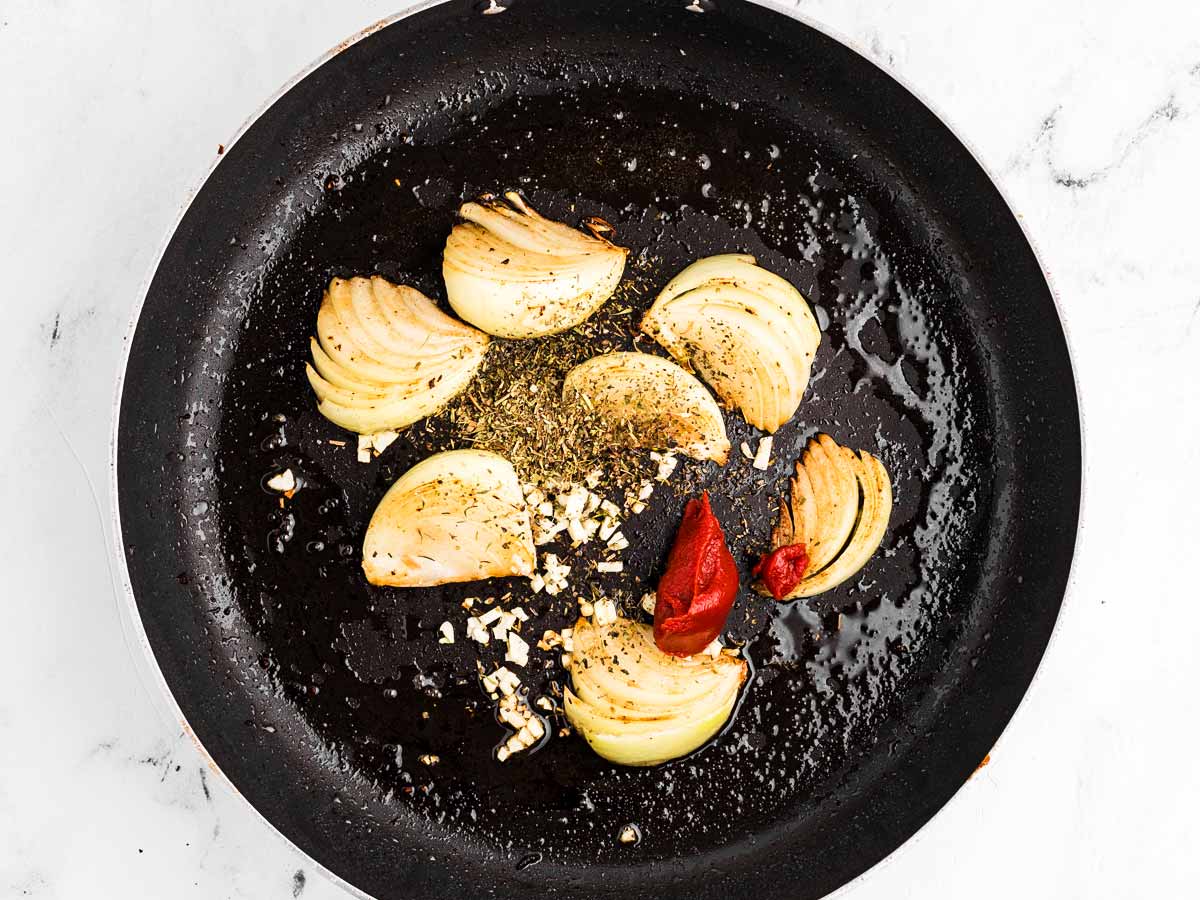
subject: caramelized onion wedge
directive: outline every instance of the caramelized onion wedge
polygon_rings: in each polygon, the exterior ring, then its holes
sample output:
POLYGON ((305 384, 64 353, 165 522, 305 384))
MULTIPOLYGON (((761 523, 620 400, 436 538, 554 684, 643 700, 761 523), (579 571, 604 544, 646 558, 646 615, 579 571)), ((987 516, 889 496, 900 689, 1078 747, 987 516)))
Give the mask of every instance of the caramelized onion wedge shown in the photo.
MULTIPOLYGON (((454 227, 444 248, 443 271, 449 302, 460 316, 490 334, 508 338, 528 338, 556 333, 582 323, 613 294, 620 282, 628 250, 599 237, 541 217, 514 191, 503 197, 465 203, 459 211, 464 221, 454 227)), ((597 221, 594 233, 608 228, 597 221)))
POLYGON ((852 577, 867 563, 878 547, 886 531, 892 504, 890 479, 881 463, 874 456, 864 453, 856 459, 862 491, 862 509, 853 535, 841 554, 823 569, 804 579, 801 583, 796 596, 812 596, 830 589, 852 577))
POLYGON ((892 507, 891 481, 880 460, 865 451, 854 452, 837 444, 827 435, 821 434, 810 441, 791 481, 790 499, 780 505, 780 517, 772 534, 772 549, 793 544, 805 544, 809 553, 809 569, 799 585, 782 599, 787 600, 819 594, 847 581, 865 565, 881 543, 889 521, 892 507))
POLYGON ((591 358, 569 371, 564 382, 564 400, 580 402, 588 409, 627 430, 630 446, 661 450, 675 449, 696 459, 713 460, 722 465, 727 461, 730 447, 721 410, 710 393, 697 379, 669 360, 654 355, 634 352, 614 352, 591 358))
POLYGON ((730 717, 748 670, 745 661, 728 655, 679 657, 664 653, 654 644, 652 628, 623 618, 603 627, 583 618, 574 625, 570 672, 573 686, 564 691, 564 713, 597 754, 620 765, 645 766, 658 764, 691 752, 713 737, 730 717))
POLYGON ((330 422, 363 435, 403 428, 434 413, 469 384, 484 359, 489 337, 441 312, 432 301, 410 287, 395 285, 378 276, 369 278, 333 279, 324 295, 318 314, 316 339, 311 342, 312 364, 306 366, 306 375, 318 399, 318 409, 330 422))
POLYGON ((409 469, 387 491, 369 521, 363 547, 363 570, 371 584, 404 587, 419 587, 513 575, 532 575, 536 561, 529 517, 518 478, 511 464, 498 454, 477 450, 454 450, 435 454, 409 469))
POLYGON ((711 385, 725 405, 739 409, 749 424, 772 433, 794 416, 808 384, 812 364, 820 339, 820 330, 803 296, 787 280, 758 266, 753 255, 725 254, 702 259, 685 268, 665 287, 643 319, 640 328, 661 344, 680 364, 696 372, 711 385))
POLYGON ((827 435, 821 434, 811 441, 803 454, 801 463, 810 481, 818 513, 814 529, 806 542, 810 559, 809 570, 813 572, 819 571, 835 558, 846 544, 858 518, 861 492, 855 456, 847 459, 840 447, 827 435))

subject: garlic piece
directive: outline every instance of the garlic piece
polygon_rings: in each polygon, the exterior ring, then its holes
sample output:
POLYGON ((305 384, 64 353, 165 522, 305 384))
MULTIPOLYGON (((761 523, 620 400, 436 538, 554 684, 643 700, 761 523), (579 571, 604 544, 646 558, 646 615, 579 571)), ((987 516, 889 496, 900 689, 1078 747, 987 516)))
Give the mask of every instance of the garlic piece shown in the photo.
POLYGON ((266 485, 271 490, 284 494, 292 494, 297 488, 297 482, 292 470, 288 468, 267 480, 266 485))
POLYGON ((466 632, 468 639, 473 640, 482 645, 487 645, 490 640, 490 634, 488 630, 477 617, 472 616, 467 619, 466 632))
POLYGON ((753 468, 764 471, 768 469, 773 441, 772 436, 766 436, 760 440, 758 447, 753 459, 752 464, 753 468))
POLYGON ((617 620, 618 615, 615 603, 610 599, 600 599, 594 605, 594 620, 595 624, 602 627, 611 624, 617 620))
POLYGON ((507 645, 505 661, 523 667, 527 665, 529 654, 529 644, 522 639, 519 635, 510 632, 507 637, 507 645))

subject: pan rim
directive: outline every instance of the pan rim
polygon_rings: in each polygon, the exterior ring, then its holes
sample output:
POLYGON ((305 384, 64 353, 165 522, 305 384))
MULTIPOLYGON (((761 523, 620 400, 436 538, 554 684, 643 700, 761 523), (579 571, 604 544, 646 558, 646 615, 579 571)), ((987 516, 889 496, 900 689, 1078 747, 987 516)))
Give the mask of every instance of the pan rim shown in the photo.
MULTIPOLYGON (((135 654, 143 687, 146 663, 158 689, 154 698, 161 714, 165 702, 167 712, 196 747, 207 766, 259 820, 297 856, 355 898, 377 900, 308 854, 257 808, 222 769, 191 726, 163 672, 152 647, 134 594, 128 560, 123 547, 118 466, 121 413, 125 379, 136 331, 155 276, 182 221, 230 150, 278 100, 340 53, 381 30, 403 20, 455 0, 421 0, 405 10, 382 18, 339 41, 286 80, 240 124, 220 154, 212 161, 184 197, 146 273, 132 307, 119 354, 113 398, 109 444, 110 533, 114 540, 112 552, 117 558, 117 578, 124 603, 118 602, 127 646, 130 628, 141 652, 135 654)), ((1078 562, 1084 533, 1088 472, 1087 432, 1073 341, 1056 286, 1032 235, 1002 186, 971 143, 951 123, 945 114, 906 78, 886 64, 873 58, 857 41, 780 0, 742 0, 791 19, 836 42, 889 77, 927 109, 937 122, 963 147, 1001 199, 1027 243, 1045 282, 1062 332, 1074 389, 1080 441, 1080 483, 1075 531, 1062 598, 1049 635, 1029 682, 993 744, 993 751, 1004 741, 1042 676, 1045 660, 1060 634, 1065 611, 1077 588, 1078 562)), ((933 822, 963 795, 969 776, 932 815, 887 855, 825 897, 839 898, 896 859, 901 851, 915 845, 933 822)))
MULTIPOLYGON (((966 151, 996 191, 1026 241, 1044 279, 1063 335, 1079 424, 1080 458, 1080 480, 1076 526, 1063 594, 1051 631, 1028 684, 993 744, 989 756, 1009 737, 1013 724, 1028 702, 1042 676, 1047 656, 1060 638, 1065 614, 1076 593, 1079 561, 1087 509, 1088 455, 1085 410, 1076 364, 1077 356, 1071 332, 1055 282, 1039 248, 1023 217, 1019 215, 1008 194, 976 148, 951 122, 945 113, 919 89, 891 66, 870 56, 864 48, 839 30, 817 22, 794 7, 785 7, 780 0, 747 0, 759 6, 790 17, 840 43, 889 76, 923 105, 966 151)), ((963 797, 971 779, 967 779, 918 829, 891 852, 857 876, 826 896, 825 900, 833 900, 844 895, 871 875, 894 863, 900 853, 916 845, 932 823, 963 797)))
POLYGON ((166 710, 189 738, 207 766, 255 818, 266 826, 268 831, 296 856, 318 871, 327 879, 360 900, 377 900, 307 853, 263 814, 242 792, 205 746, 188 720, 164 674, 152 647, 137 604, 126 554, 122 552, 123 534, 119 497, 119 461, 120 415, 126 375, 134 338, 153 280, 182 221, 228 153, 271 107, 296 86, 340 53, 386 27, 452 0, 422 0, 406 10, 379 19, 336 43, 291 76, 242 121, 216 158, 212 160, 182 201, 143 279, 122 342, 113 399, 109 448, 110 527, 114 539, 113 554, 117 557, 120 592, 124 601, 120 606, 123 620, 131 630, 141 652, 139 658, 158 690, 156 696, 160 712, 165 702, 166 710))

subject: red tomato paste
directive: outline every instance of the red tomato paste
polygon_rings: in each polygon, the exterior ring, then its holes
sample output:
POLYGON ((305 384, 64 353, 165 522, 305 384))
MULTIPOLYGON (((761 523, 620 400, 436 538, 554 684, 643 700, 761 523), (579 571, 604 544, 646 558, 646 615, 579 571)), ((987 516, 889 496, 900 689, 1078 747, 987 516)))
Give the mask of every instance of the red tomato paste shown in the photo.
POLYGON ((657 646, 665 652, 677 655, 691 655, 703 651, 721 632, 737 595, 739 576, 719 522, 711 510, 709 499, 706 491, 700 499, 689 501, 668 558, 666 571, 658 583, 654 623, 654 636, 657 646))
POLYGON ((805 544, 800 543, 780 547, 763 557, 752 569, 752 574, 758 576, 762 583, 776 600, 783 599, 800 584, 808 567, 809 559, 805 544))

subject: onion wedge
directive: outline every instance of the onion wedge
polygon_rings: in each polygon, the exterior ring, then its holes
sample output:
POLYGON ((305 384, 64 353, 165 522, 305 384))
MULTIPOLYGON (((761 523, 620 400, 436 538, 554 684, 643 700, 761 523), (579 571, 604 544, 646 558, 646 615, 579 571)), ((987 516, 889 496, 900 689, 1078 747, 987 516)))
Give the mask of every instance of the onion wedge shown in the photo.
POLYGON ((620 283, 628 251, 597 235, 610 227, 595 219, 591 235, 541 216, 514 191, 503 196, 464 204, 459 212, 464 221, 454 227, 444 248, 443 275, 450 304, 462 318, 491 334, 508 338, 529 338, 561 332, 583 322, 610 297, 620 283))
POLYGON ((787 280, 758 266, 753 255, 725 254, 701 259, 684 269, 667 284, 641 322, 641 329, 661 344, 682 366, 698 373, 714 390, 725 405, 739 409, 750 425, 772 433, 794 416, 807 387, 821 332, 804 298, 787 280))
POLYGON ((333 423, 362 435, 400 429, 432 414, 467 386, 482 362, 488 346, 488 336, 446 315, 430 300, 411 287, 395 285, 376 275, 370 278, 333 279, 325 293, 317 317, 317 338, 311 341, 312 364, 306 366, 306 374, 318 401, 318 410, 333 423))
POLYGON ((565 401, 578 401, 587 409, 610 420, 631 446, 660 450, 674 449, 699 460, 713 460, 723 466, 727 460, 730 448, 722 413, 714 398, 697 379, 669 360, 649 354, 634 352, 613 352, 589 359, 570 370, 564 380, 563 395, 565 401))
MULTIPOLYGON (((839 445, 829 435, 821 434, 809 441, 790 484, 790 499, 781 503, 779 519, 772 533, 771 549, 802 543, 808 548, 809 566, 802 580, 783 600, 812 596, 831 589, 852 577, 865 565, 881 543, 889 521, 892 507, 891 481, 879 459, 864 451, 855 452, 839 445)), ((761 592, 766 593, 762 585, 755 585, 761 592)))
POLYGON ((409 469, 389 488, 371 517, 363 543, 363 569, 370 584, 404 587, 418 587, 515 575, 528 576, 535 570, 535 554, 529 516, 516 472, 508 461, 496 454, 478 450, 454 450, 435 454, 409 469))
POLYGON ((729 655, 680 657, 664 653, 655 645, 650 627, 623 618, 602 627, 587 619, 579 619, 574 626, 570 671, 573 686, 564 691, 564 713, 597 754, 615 763, 630 766, 652 766, 692 752, 714 736, 730 717, 748 670, 745 661, 729 655))

